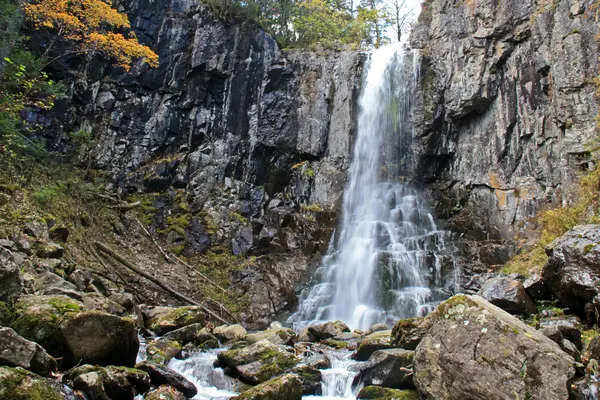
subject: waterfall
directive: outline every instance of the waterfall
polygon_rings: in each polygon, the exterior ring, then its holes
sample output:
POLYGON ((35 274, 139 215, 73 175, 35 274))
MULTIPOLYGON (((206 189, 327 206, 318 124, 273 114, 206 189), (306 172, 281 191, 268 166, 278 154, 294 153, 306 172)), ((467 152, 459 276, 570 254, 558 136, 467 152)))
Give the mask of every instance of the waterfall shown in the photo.
POLYGON ((399 44, 375 50, 371 55, 359 101, 358 128, 349 178, 344 194, 340 235, 332 244, 317 274, 318 283, 302 295, 298 312, 289 318, 296 331, 311 324, 332 320, 342 320, 351 327, 364 330, 376 323, 427 314, 438 302, 450 295, 450 285, 446 272, 453 268, 446 244, 447 232, 438 229, 422 198, 417 191, 399 182, 412 173, 410 146, 412 139, 412 107, 419 81, 417 52, 402 50, 399 44))

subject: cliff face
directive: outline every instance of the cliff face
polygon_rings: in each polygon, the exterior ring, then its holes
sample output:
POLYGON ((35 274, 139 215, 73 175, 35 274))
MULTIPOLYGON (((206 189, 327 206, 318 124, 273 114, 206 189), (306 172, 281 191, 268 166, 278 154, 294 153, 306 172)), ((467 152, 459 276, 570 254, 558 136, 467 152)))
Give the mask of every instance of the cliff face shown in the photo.
POLYGON ((471 267, 504 263, 514 251, 513 240, 517 232, 527 232, 531 227, 526 220, 543 207, 568 203, 577 172, 588 167, 589 155, 585 145, 596 133, 597 105, 591 80, 598 72, 597 22, 584 13, 590 2, 564 0, 556 2, 525 0, 459 2, 443 0, 426 2, 411 39, 413 47, 420 49, 424 59, 422 67, 422 95, 417 120, 417 133, 414 138, 414 156, 417 160, 416 180, 423 183, 434 204, 438 216, 449 219, 449 227, 461 235, 471 267))
POLYGON ((160 56, 160 67, 154 71, 139 65, 128 74, 110 67, 106 60, 89 59, 81 74, 72 78, 72 95, 57 112, 63 134, 81 129, 92 132, 95 138, 93 160, 96 166, 109 171, 115 184, 112 189, 122 194, 138 196, 149 209, 148 222, 155 233, 161 231, 167 246, 178 249, 187 255, 216 246, 236 255, 259 256, 258 265, 232 274, 231 279, 236 289, 249 295, 252 305, 248 320, 255 321, 294 306, 296 284, 310 280, 310 273, 327 247, 346 178, 356 117, 356 101, 364 56, 358 53, 314 53, 292 52, 284 56, 273 39, 254 25, 246 23, 227 23, 217 20, 196 1, 176 0, 133 0, 119 4, 128 14, 139 39, 153 48, 160 56))

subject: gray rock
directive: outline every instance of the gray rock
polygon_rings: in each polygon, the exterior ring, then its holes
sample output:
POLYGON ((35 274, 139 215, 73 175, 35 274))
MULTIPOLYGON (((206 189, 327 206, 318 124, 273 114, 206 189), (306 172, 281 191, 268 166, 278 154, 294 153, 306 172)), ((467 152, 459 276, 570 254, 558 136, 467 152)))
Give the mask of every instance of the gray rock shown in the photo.
POLYGON ((261 340, 267 340, 275 344, 292 345, 297 334, 292 330, 288 328, 276 328, 274 329, 270 329, 263 331, 247 334, 244 339, 249 344, 255 343, 261 340))
POLYGON ((400 320, 394 327, 391 334, 390 341, 393 346, 408 350, 414 350, 418 345, 427 332, 430 326, 430 319, 426 318, 415 318, 409 319, 400 320))
POLYGON ((222 342, 228 342, 240 340, 244 338, 248 334, 245 328, 238 324, 235 325, 224 325, 217 327, 213 330, 213 334, 222 342))
POLYGON ((546 300, 549 296, 549 292, 540 274, 534 273, 522 283, 525 290, 530 297, 535 300, 546 300))
POLYGON ((73 284, 65 280, 59 276, 51 272, 44 272, 35 276, 34 285, 36 292, 40 292, 40 294, 51 294, 49 293, 45 293, 54 288, 62 289, 72 291, 78 291, 78 288, 73 284))
POLYGON ((305 396, 317 396, 322 394, 322 373, 316 368, 307 365, 303 365, 295 368, 291 372, 298 377, 302 383, 302 394, 305 396))
POLYGON ((0 328, 0 365, 4 365, 12 367, 21 367, 43 376, 49 376, 51 372, 55 372, 57 365, 55 359, 49 355, 39 344, 26 340, 10 328, 0 328))
POLYGON ((39 243, 35 246, 37 246, 36 255, 41 258, 56 259, 62 258, 64 254, 64 249, 60 244, 49 242, 51 243, 39 243))
POLYGON ((158 386, 163 385, 167 385, 176 389, 182 393, 188 398, 192 398, 197 394, 197 390, 194 384, 188 380, 182 375, 164 366, 147 362, 143 362, 136 365, 135 368, 146 372, 150 377, 151 383, 158 386))
POLYGON ((369 359, 373 353, 379 350, 389 349, 395 347, 390 341, 392 330, 388 330, 384 331, 379 331, 371 334, 365 337, 360 343, 356 351, 352 357, 359 361, 365 361, 369 359))
POLYGON ((148 309, 142 309, 144 316, 144 320, 147 328, 154 332, 158 335, 162 335, 171 331, 193 324, 200 323, 204 323, 205 315, 201 308, 196 306, 188 306, 179 308, 165 307, 156 307, 148 309))
POLYGON ((23 231, 26 234, 36 239, 43 241, 47 241, 49 238, 48 228, 46 224, 38 221, 29 221, 24 224, 23 231))
POLYGON ((144 395, 145 400, 186 400, 185 395, 175 389, 168 386, 162 386, 150 391, 144 395))
POLYGON ((272 379, 244 392, 240 395, 232 398, 232 400, 301 400, 302 396, 302 384, 299 378, 293 374, 287 374, 280 377, 272 379))
POLYGON ((74 368, 66 372, 63 376, 63 382, 84 393, 88 399, 111 400, 132 400, 136 394, 142 394, 149 390, 151 386, 151 381, 149 375, 144 371, 136 369, 113 366, 104 367, 88 365, 82 365, 74 368))
POLYGON ((534 302, 529 296, 520 282, 509 278, 495 278, 486 282, 483 286, 480 293, 483 298, 495 305, 512 314, 520 314, 527 315, 537 313, 537 308, 534 302))
POLYGON ((418 392, 414 390, 399 390, 376 386, 366 386, 360 390, 357 396, 357 400, 378 400, 383 399, 406 400, 418 400, 421 398, 418 392))
POLYGON ((0 301, 8 302, 8 303, 12 302, 19 297, 23 288, 23 283, 20 271, 19 266, 13 262, 12 254, 7 250, 3 248, 0 248, 0 301))
POLYGON ((540 329, 540 332, 555 342, 559 344, 564 340, 568 340, 574 344, 578 350, 582 350, 582 343, 581 334, 580 330, 574 327, 565 325, 551 325, 540 329))
POLYGON ((559 348, 556 343, 509 314, 478 296, 457 295, 441 304, 432 315, 432 326, 415 351, 414 362, 414 383, 424 397, 430 399, 499 398, 563 399, 568 398, 568 383, 575 373, 575 360, 559 348))
POLYGON ((174 340, 184 345, 190 343, 197 345, 204 343, 211 340, 218 341, 216 337, 206 328, 201 324, 194 324, 169 332, 162 337, 167 340, 174 340))
POLYGON ((60 400, 68 398, 69 394, 64 386, 52 379, 46 379, 19 367, 15 368, 0 366, 0 382, 7 382, 11 384, 3 385, 0 391, 0 395, 2 399, 11 400, 27 400, 32 399, 55 400, 60 400))
POLYGON ((323 340, 332 338, 342 333, 346 332, 350 332, 350 328, 346 324, 341 321, 337 321, 331 322, 332 321, 321 324, 308 327, 308 333, 316 340, 323 340))
POLYGON ((396 389, 414 389, 412 373, 412 368, 414 352, 400 349, 389 349, 387 350, 379 350, 373 353, 367 362, 361 367, 360 372, 355 379, 355 384, 363 383, 366 386, 374 385, 375 386, 381 386, 396 389))
MULTIPOLYGON (((586 304, 591 303, 594 308, 600 312, 600 300, 596 299, 600 292, 600 225, 586 225, 575 227, 563 236, 557 239, 547 247, 546 251, 549 257, 548 261, 543 270, 543 278, 552 294, 565 306, 575 313, 583 316, 586 312, 586 304)), ((591 316, 593 323, 595 317, 593 312, 591 316)))

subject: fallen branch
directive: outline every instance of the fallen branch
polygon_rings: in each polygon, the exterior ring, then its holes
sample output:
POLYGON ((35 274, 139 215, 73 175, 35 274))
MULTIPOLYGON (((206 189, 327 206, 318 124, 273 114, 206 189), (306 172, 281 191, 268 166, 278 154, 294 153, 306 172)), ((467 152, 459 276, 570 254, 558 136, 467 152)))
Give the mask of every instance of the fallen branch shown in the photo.
POLYGON ((201 304, 190 298, 176 291, 169 286, 153 276, 141 270, 128 260, 101 242, 95 241, 94 244, 99 250, 109 255, 126 267, 154 283, 161 288, 172 295, 172 296, 190 304, 200 307, 203 311, 224 324, 229 324, 228 322, 201 304))
POLYGON ((167 262, 171 262, 172 261, 167 252, 160 246, 151 233, 147 230, 139 219, 135 218, 136 223, 137 222, 140 227, 152 241, 157 248, 163 256, 167 262))
POLYGON ((228 293, 227 290, 226 290, 206 276, 198 271, 198 270, 189 264, 178 257, 174 255, 173 256, 174 258, 183 265, 187 267, 191 270, 195 272, 203 279, 226 294, 228 293))
POLYGON ((132 203, 128 203, 124 202, 121 204, 112 207, 110 208, 118 209, 122 211, 129 211, 138 207, 141 206, 141 202, 139 201, 132 203))

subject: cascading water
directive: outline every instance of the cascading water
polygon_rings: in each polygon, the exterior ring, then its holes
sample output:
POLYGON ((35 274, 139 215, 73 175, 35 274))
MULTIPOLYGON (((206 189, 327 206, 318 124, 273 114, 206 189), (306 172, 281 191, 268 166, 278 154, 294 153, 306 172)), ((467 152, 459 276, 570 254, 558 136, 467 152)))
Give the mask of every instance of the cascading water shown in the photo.
POLYGON ((322 281, 302 296, 298 312, 289 319, 296 330, 312 324, 330 320, 342 320, 353 328, 365 330, 375 323, 426 314, 439 301, 449 296, 451 291, 447 271, 453 267, 446 256, 445 232, 438 229, 417 191, 398 183, 401 174, 409 172, 410 158, 407 149, 412 138, 411 123, 412 103, 419 80, 418 71, 418 53, 401 49, 399 44, 375 50, 372 54, 359 103, 358 129, 349 179, 344 195, 340 236, 325 258, 318 274, 322 281), (390 179, 382 179, 386 174, 390 179))

